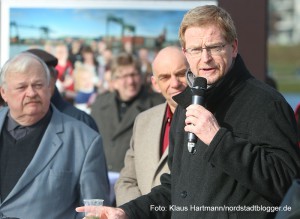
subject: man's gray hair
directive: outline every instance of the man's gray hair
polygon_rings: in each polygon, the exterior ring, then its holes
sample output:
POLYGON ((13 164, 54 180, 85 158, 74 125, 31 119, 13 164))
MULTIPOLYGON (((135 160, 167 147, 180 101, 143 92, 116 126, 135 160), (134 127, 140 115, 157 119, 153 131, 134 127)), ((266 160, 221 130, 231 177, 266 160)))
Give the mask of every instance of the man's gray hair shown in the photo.
POLYGON ((37 56, 31 53, 27 52, 22 52, 11 58, 4 64, 1 70, 0 75, 0 86, 5 86, 6 82, 6 77, 7 73, 13 72, 18 73, 25 73, 26 69, 31 65, 32 65, 32 61, 33 59, 39 62, 42 66, 43 67, 47 82, 48 86, 50 83, 50 72, 47 66, 44 61, 37 56))

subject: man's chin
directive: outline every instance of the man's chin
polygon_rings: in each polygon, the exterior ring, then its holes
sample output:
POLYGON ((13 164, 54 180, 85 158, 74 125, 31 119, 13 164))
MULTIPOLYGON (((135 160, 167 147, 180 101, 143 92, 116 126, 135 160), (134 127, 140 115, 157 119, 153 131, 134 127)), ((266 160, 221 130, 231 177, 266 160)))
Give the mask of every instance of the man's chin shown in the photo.
POLYGON ((40 105, 42 103, 38 102, 29 102, 24 105, 27 107, 36 107, 40 105))
POLYGON ((35 114, 41 112, 41 108, 40 105, 36 104, 28 104, 27 106, 26 104, 25 111, 28 112, 30 114, 35 114))
POLYGON ((136 91, 131 91, 133 92, 128 92, 128 96, 127 94, 128 98, 128 99, 132 99, 138 95, 138 92, 136 91))

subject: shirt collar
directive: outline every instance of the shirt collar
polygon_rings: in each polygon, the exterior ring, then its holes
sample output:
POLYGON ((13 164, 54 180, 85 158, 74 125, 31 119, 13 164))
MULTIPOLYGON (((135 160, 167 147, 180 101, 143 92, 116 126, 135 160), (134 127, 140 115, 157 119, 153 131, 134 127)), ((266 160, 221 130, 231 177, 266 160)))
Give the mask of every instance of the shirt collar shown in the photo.
MULTIPOLYGON (((9 112, 7 115, 7 129, 8 131, 12 131, 13 130, 19 126, 22 126, 14 120, 11 116, 9 112)), ((34 124, 30 126, 26 126, 29 128, 33 128, 39 124, 40 123, 45 122, 43 121, 47 120, 50 116, 51 118, 52 112, 50 107, 48 111, 46 114, 41 120, 34 124)))
POLYGON ((9 112, 7 115, 8 119, 7 117, 7 130, 10 131, 14 130, 16 127, 20 126, 20 124, 18 124, 11 116, 9 112))

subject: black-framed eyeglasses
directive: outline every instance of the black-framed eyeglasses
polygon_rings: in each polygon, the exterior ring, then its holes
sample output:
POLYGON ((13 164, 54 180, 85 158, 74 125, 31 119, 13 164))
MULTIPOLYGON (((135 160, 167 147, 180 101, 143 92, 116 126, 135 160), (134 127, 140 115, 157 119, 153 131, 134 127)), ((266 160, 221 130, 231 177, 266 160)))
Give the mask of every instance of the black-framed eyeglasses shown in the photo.
POLYGON ((208 54, 212 55, 219 55, 223 50, 223 48, 227 45, 225 42, 224 44, 212 46, 200 47, 193 48, 189 48, 184 50, 186 53, 192 57, 197 57, 202 55, 203 50, 206 50, 208 54))

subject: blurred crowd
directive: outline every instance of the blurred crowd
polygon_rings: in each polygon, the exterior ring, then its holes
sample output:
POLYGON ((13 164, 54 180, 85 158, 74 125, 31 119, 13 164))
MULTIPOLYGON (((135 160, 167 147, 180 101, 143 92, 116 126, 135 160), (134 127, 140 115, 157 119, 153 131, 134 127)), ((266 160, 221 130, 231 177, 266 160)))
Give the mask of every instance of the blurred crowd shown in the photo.
POLYGON ((142 75, 142 82, 144 87, 150 92, 156 92, 151 83, 152 70, 151 63, 156 54, 156 51, 143 47, 134 50, 132 42, 123 43, 122 48, 112 48, 103 40, 86 41, 82 39, 66 39, 65 41, 50 43, 46 43, 42 49, 43 49, 58 58, 58 65, 55 67, 58 72, 58 78, 56 85, 59 91, 65 99, 76 107, 90 114, 91 112, 91 106, 94 102, 97 95, 114 90, 111 78, 111 65, 113 58, 121 52, 125 52, 136 57, 140 65, 140 72, 142 75))

